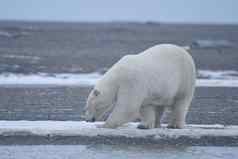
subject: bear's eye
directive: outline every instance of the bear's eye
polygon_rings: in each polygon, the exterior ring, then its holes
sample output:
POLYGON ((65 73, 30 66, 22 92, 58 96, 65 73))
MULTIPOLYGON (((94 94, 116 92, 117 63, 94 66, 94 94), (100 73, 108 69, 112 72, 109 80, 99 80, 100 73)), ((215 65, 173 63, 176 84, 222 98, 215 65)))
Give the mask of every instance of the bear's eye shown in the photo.
POLYGON ((94 96, 98 96, 100 93, 100 91, 96 90, 93 91, 94 96))

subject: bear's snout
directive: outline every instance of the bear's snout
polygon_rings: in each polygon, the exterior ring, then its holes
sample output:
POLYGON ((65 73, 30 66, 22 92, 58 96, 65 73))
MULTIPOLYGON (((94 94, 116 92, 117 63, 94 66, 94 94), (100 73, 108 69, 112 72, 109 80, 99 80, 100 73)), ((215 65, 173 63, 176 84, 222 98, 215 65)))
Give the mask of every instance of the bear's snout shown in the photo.
POLYGON ((94 113, 93 113, 91 109, 91 112, 88 108, 90 107, 85 106, 85 108, 83 110, 84 115, 85 113, 84 118, 86 121, 87 122, 95 122, 96 120, 95 116, 94 118, 94 113))

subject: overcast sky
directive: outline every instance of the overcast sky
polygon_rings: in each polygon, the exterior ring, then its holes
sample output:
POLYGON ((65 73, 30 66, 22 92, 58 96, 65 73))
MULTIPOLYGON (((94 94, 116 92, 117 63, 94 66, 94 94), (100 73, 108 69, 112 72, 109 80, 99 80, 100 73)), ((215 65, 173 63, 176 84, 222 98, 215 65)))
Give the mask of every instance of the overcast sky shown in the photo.
POLYGON ((174 22, 217 23, 238 23, 238 0, 0 0, 0 19, 26 20, 42 20, 65 21, 142 21, 174 22))

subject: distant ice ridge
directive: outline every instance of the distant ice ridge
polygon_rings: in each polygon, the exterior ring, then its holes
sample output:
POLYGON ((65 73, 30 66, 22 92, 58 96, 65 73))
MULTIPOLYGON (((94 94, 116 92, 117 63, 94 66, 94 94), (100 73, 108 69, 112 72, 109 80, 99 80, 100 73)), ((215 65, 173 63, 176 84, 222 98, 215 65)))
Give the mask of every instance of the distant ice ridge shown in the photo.
POLYGON ((205 70, 198 70, 198 78, 196 82, 196 85, 199 87, 238 87, 238 72, 234 70, 217 71, 205 70))
POLYGON ((192 43, 192 47, 203 48, 229 48, 234 46, 234 45, 231 41, 227 40, 219 39, 221 40, 213 40, 203 39, 199 39, 201 40, 197 40, 192 43))
MULTIPOLYGON (((96 73, 80 74, 61 73, 57 74, 56 73, 52 74, 47 73, 29 74, 22 74, 6 73, 0 74, 0 85, 3 86, 17 86, 19 87, 29 85, 36 85, 57 86, 79 86, 86 87, 95 85, 98 80, 102 77, 102 74, 95 72, 96 73)), ((197 87, 238 87, 238 72, 233 70, 216 71, 206 70, 198 70, 198 74, 196 84, 197 87)))
POLYGON ((196 87, 238 87, 238 80, 217 79, 197 79, 196 83, 196 87))
POLYGON ((8 32, 6 31, 0 31, 0 37, 8 37, 9 38, 13 36, 8 32))
POLYGON ((24 31, 16 32, 2 31, 0 29, 0 37, 9 38, 18 38, 19 37, 28 35, 29 33, 24 31))
POLYGON ((238 72, 234 70, 219 71, 203 70, 198 70, 198 78, 214 79, 223 79, 238 80, 238 72))
POLYGON ((14 55, 4 54, 0 56, 4 57, 2 58, 16 59, 22 59, 29 60, 33 60, 37 61, 40 60, 40 57, 34 56, 20 55, 14 55))

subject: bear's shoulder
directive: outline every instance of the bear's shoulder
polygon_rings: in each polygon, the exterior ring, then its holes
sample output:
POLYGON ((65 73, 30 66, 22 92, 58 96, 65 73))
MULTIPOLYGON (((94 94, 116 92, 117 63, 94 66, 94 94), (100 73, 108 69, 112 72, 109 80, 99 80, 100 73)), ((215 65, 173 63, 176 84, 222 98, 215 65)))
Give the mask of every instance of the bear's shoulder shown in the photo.
POLYGON ((119 61, 118 60, 117 67, 123 70, 126 70, 132 67, 135 63, 135 57, 136 59, 135 55, 127 55, 123 56, 119 61))
POLYGON ((136 55, 127 55, 123 56, 120 60, 122 62, 127 62, 125 63, 130 62, 133 60, 134 60, 136 55))
POLYGON ((132 77, 134 78, 138 72, 137 72, 136 66, 137 68, 137 64, 135 57, 136 59, 135 55, 127 55, 125 56, 124 56, 109 70, 107 74, 108 76, 112 77, 116 78, 115 77, 119 80, 124 81, 131 79, 132 77))

